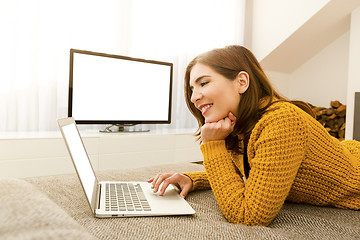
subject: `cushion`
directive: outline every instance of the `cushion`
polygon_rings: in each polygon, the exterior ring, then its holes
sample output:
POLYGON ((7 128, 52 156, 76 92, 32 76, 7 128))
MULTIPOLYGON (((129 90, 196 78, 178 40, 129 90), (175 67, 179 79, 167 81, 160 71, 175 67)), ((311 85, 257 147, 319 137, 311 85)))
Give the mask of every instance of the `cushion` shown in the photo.
POLYGON ((62 209, 33 185, 21 179, 5 178, 0 178, 0 189, 1 193, 0 200, 0 239, 73 239, 95 239, 86 229, 79 224, 62 209))

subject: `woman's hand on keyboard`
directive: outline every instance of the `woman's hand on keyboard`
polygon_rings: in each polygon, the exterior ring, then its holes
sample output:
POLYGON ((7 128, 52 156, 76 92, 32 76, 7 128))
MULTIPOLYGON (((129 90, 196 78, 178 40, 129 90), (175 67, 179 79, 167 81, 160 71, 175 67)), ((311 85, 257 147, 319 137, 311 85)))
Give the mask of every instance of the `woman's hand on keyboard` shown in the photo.
POLYGON ((184 198, 192 188, 193 184, 191 179, 187 176, 173 171, 172 172, 166 173, 161 173, 152 178, 148 180, 148 183, 152 183, 152 187, 154 193, 158 192, 159 189, 159 195, 162 196, 165 192, 166 188, 171 184, 181 189, 180 195, 183 199, 184 198))

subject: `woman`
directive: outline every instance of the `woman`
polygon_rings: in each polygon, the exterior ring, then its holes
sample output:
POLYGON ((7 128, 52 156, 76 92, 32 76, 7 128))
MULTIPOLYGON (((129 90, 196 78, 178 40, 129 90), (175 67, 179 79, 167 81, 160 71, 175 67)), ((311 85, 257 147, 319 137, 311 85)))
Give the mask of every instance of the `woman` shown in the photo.
POLYGON ((199 123, 199 139, 202 143, 201 148, 205 172, 186 173, 182 174, 172 172, 158 175, 148 181, 152 183, 153 190, 162 195, 170 183, 181 187, 181 196, 185 197, 189 191, 204 189, 212 189, 222 212, 229 222, 250 225, 268 225, 275 218, 285 201, 358 210, 360 209, 360 141, 340 141, 330 136, 324 127, 315 119, 312 111, 306 103, 299 101, 289 101, 279 95, 272 87, 257 60, 249 50, 240 46, 230 46, 220 49, 216 49, 200 55, 190 62, 186 70, 185 79, 185 94, 188 107, 199 123))

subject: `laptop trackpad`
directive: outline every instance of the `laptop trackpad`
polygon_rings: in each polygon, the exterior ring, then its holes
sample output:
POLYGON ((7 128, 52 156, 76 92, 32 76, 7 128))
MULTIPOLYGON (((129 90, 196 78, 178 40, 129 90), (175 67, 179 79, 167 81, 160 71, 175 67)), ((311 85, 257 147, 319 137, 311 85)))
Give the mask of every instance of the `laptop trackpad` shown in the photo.
POLYGON ((180 196, 177 190, 171 185, 169 185, 165 192, 163 196, 161 196, 157 193, 153 193, 153 189, 151 189, 151 184, 145 183, 141 183, 142 187, 149 203, 152 208, 153 212, 169 213, 169 215, 188 214, 194 214, 195 212, 189 204, 182 198, 180 196))

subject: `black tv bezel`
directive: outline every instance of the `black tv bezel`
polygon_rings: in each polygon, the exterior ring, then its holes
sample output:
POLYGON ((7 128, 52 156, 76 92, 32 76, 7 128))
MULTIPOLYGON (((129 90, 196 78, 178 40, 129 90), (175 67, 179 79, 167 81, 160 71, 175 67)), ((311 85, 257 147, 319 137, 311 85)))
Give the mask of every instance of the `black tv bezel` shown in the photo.
POLYGON ((114 58, 127 60, 148 63, 171 66, 170 67, 169 102, 168 116, 168 120, 143 120, 145 121, 137 120, 129 120, 125 121, 121 120, 74 120, 78 124, 121 124, 125 125, 146 124, 171 124, 172 100, 173 73, 173 63, 154 60, 150 60, 120 55, 110 54, 92 51, 75 49, 71 48, 70 51, 70 57, 69 80, 68 105, 68 117, 72 117, 73 91, 73 75, 74 57, 74 53, 84 54, 97 56, 114 58))

